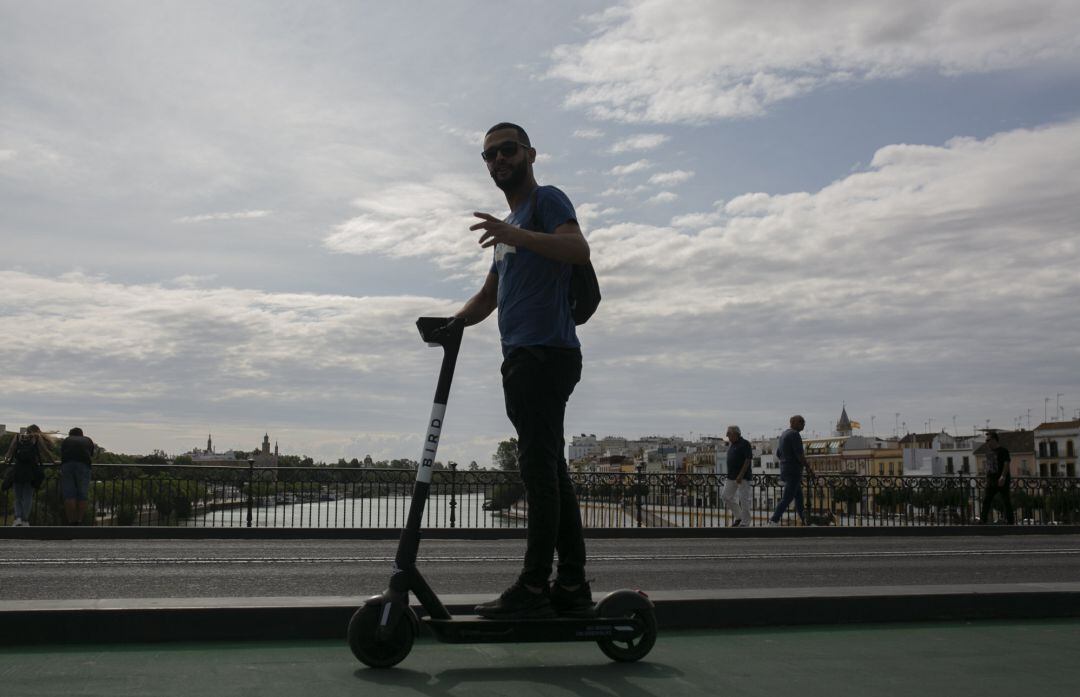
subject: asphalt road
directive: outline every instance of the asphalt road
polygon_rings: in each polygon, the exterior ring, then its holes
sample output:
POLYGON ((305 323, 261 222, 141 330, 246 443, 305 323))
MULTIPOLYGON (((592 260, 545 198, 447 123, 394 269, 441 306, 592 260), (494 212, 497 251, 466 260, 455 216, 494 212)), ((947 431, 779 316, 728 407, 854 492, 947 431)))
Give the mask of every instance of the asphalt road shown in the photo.
POLYGON ((947 695, 951 697, 1002 697, 1075 694, 1080 673, 1076 660, 1070 659, 1080 638, 1080 621, 1056 621, 754 629, 663 633, 652 652, 638 663, 624 664, 608 662, 596 646, 585 643, 447 645, 422 638, 399 666, 388 671, 362 668, 341 641, 326 642, 103 645, 68 647, 15 647, 0 654, 4 694, 21 697, 104 695, 108 697, 254 695, 268 697, 316 694, 325 697, 369 695, 384 697, 560 697, 689 697, 721 695, 765 696, 795 693, 803 697, 910 697, 914 695, 947 695))
MULTIPOLYGON (((626 587, 665 591, 805 587, 1071 582, 1080 580, 1080 535, 990 537, 933 537, 717 539, 590 539, 588 572, 595 591, 626 587)), ((397 541, 283 540, 0 540, 0 600, 119 598, 366 596, 383 590, 388 578, 397 541)), ((525 541, 424 540, 418 563, 435 591, 447 594, 500 592, 516 577, 525 541)))

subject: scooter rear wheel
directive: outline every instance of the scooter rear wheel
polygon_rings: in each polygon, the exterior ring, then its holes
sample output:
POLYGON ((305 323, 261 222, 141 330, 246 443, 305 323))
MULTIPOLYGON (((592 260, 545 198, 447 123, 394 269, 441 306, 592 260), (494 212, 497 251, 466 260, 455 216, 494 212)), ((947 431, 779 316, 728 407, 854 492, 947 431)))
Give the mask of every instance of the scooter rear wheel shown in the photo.
POLYGON ((648 654, 654 646, 657 636, 657 627, 654 610, 650 607, 633 610, 628 616, 638 620, 644 625, 643 633, 631 639, 625 640, 619 640, 607 638, 598 640, 598 645, 605 655, 613 660, 621 662, 633 662, 639 660, 648 654))
POLYGON ((410 652, 419 629, 419 621, 411 608, 406 608, 403 616, 380 637, 379 622, 383 607, 379 605, 364 605, 355 612, 348 625, 348 643, 355 657, 366 665, 373 668, 384 668, 391 667, 401 662, 410 652))

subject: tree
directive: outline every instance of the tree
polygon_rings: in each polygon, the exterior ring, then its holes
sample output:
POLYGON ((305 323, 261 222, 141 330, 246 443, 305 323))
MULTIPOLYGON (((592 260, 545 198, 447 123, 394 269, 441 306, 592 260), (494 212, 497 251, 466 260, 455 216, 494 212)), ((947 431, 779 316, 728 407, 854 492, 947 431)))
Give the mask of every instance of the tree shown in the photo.
POLYGON ((472 461, 471 461, 468 467, 468 471, 473 472, 478 471, 479 467, 478 463, 474 460, 472 461))
POLYGON ((516 438, 512 437, 508 440, 501 441, 492 459, 496 469, 504 471, 518 471, 518 460, 517 455, 518 451, 516 438))

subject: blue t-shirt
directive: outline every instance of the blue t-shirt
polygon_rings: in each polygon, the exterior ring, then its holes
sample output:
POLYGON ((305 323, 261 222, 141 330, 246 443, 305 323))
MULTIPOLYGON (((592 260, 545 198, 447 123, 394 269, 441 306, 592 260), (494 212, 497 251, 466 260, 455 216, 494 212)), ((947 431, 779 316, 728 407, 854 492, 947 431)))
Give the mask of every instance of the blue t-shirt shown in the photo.
POLYGON ((737 478, 744 464, 751 459, 751 464, 747 471, 747 476, 752 475, 752 447, 749 442, 744 438, 740 438, 738 441, 730 446, 727 452, 726 459, 727 476, 732 479, 737 478))
POLYGON ((781 464, 781 475, 788 473, 799 474, 802 470, 802 464, 800 456, 804 454, 802 439, 798 431, 788 428, 780 437, 777 449, 777 454, 781 464))
MULTIPOLYGON (((516 348, 526 346, 545 346, 567 348, 579 348, 568 296, 572 264, 556 261, 527 250, 499 243, 495 248, 491 272, 498 274, 498 320, 504 356, 516 348)), ((553 234, 557 227, 577 219, 574 208, 565 194, 554 186, 542 186, 537 189, 538 226, 544 233, 553 234)), ((503 220, 509 224, 528 229, 533 217, 531 197, 503 220)))

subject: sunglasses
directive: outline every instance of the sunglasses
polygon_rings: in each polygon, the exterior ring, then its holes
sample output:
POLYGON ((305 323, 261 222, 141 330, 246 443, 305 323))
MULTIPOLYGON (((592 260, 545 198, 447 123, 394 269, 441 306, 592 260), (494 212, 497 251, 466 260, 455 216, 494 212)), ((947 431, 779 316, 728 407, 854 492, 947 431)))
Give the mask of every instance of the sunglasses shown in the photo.
POLYGON ((502 154, 506 158, 514 157, 518 153, 519 146, 526 148, 531 147, 515 141, 507 141, 482 151, 481 156, 485 162, 491 162, 495 160, 498 154, 502 154))

